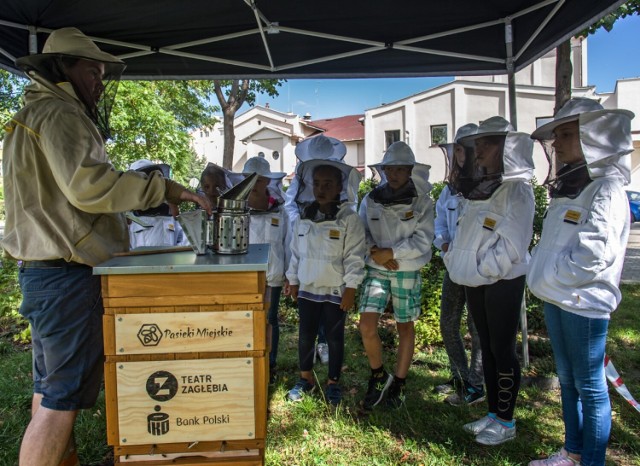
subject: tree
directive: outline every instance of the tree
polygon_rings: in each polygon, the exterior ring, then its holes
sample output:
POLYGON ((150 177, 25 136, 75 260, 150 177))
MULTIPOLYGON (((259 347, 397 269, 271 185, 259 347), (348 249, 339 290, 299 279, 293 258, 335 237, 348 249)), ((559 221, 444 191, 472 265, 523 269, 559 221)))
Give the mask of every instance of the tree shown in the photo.
POLYGON ((245 102, 252 106, 255 105, 256 94, 266 93, 268 96, 273 97, 278 95, 277 87, 281 86, 284 81, 272 79, 258 80, 240 79, 242 80, 213 80, 214 92, 222 109, 223 117, 224 142, 223 157, 223 168, 232 169, 233 163, 233 157, 235 142, 234 119, 237 112, 245 102))
MULTIPOLYGON (((28 81, 21 77, 8 72, 4 70, 0 70, 0 123, 3 123, 9 119, 21 106, 21 96, 25 85, 28 81)), ((2 131, 0 131, 0 141, 2 138, 2 131)))
POLYGON ((121 169, 126 169, 131 162, 142 158, 161 161, 171 165, 175 179, 183 183, 194 177, 199 178, 204 161, 197 161, 195 152, 192 148, 189 131, 196 128, 211 127, 215 124, 216 120, 213 114, 217 108, 210 103, 209 96, 210 81, 123 81, 119 85, 117 98, 112 112, 110 125, 113 137, 107 144, 108 152, 114 165, 121 169))
MULTIPOLYGON (((571 97, 571 77, 572 73, 571 54, 571 48, 570 41, 569 40, 559 45, 556 50, 556 89, 554 115, 571 97)), ((576 37, 585 37, 594 33, 601 28, 604 28, 607 32, 611 31, 616 21, 621 18, 636 14, 640 14, 640 0, 629 0, 585 30, 580 32, 576 37)))

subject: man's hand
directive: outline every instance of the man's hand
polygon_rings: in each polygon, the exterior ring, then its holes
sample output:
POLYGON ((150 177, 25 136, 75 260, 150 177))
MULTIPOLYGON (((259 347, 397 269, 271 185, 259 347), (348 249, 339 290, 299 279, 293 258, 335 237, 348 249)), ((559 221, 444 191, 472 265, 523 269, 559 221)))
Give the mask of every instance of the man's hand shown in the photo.
POLYGON ((188 190, 186 190, 181 193, 180 198, 181 201, 197 203, 202 209, 206 211, 209 216, 211 216, 213 212, 213 207, 211 202, 206 196, 194 193, 188 190))
POLYGON ((350 310, 354 306, 355 300, 356 289, 352 288, 345 288, 340 306, 341 309, 346 312, 350 310))
POLYGON ((441 245, 441 249, 443 253, 446 253, 448 251, 449 247, 449 243, 444 243, 441 245))

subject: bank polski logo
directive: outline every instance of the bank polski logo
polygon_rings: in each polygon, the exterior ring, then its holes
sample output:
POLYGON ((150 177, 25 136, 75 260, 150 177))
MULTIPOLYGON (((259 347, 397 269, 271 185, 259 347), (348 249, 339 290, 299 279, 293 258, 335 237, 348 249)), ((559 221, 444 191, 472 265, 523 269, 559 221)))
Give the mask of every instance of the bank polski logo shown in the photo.
POLYGON ((137 336, 139 340, 143 346, 157 346, 160 342, 162 338, 162 332, 158 325, 154 323, 150 324, 143 324, 140 328, 138 332, 137 336))
POLYGON ((155 436, 159 436, 164 435, 169 432, 170 426, 169 418, 169 414, 160 412, 162 407, 158 406, 155 406, 154 409, 155 412, 147 416, 147 429, 148 433, 155 436))

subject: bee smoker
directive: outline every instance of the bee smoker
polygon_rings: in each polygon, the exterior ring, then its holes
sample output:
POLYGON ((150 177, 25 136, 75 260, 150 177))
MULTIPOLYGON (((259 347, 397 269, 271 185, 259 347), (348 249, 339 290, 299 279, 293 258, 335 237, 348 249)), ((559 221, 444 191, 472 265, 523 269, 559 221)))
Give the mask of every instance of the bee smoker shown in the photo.
POLYGON ((239 183, 228 190, 219 197, 217 208, 213 215, 213 218, 209 218, 204 210, 181 213, 177 218, 185 233, 194 251, 198 255, 206 254, 208 248, 219 254, 240 254, 247 253, 249 244, 249 227, 250 217, 247 199, 257 180, 258 175, 253 173, 239 183))

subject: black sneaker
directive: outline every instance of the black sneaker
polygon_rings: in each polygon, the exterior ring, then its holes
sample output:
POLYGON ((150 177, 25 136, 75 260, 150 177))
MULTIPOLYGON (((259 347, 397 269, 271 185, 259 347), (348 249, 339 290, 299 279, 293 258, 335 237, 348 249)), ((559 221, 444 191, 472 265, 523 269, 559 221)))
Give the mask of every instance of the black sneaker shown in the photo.
POLYGON ((482 386, 476 387, 464 382, 463 390, 457 390, 457 392, 446 397, 445 400, 448 404, 455 406, 459 406, 464 404, 471 405, 482 402, 486 399, 484 390, 482 386))
POLYGON ((342 395, 340 386, 337 384, 328 384, 325 391, 325 397, 327 402, 334 406, 338 406, 342 400, 342 395))
POLYGON ((302 400, 304 396, 313 392, 315 388, 315 384, 313 384, 306 380, 307 379, 300 378, 293 388, 288 392, 287 396, 288 400, 294 402, 298 402, 302 400))
POLYGON ((405 402, 406 398, 405 393, 405 384, 398 382, 394 379, 390 386, 387 394, 386 405, 390 408, 397 409, 403 406, 405 402))
POLYGON ((367 392, 364 399, 363 405, 365 410, 371 410, 381 402, 386 392, 393 380, 393 375, 384 372, 381 377, 371 377, 369 380, 367 392))
POLYGON ((485 392, 483 387, 476 387, 469 385, 465 387, 465 393, 464 400, 467 405, 473 405, 481 402, 486 399, 485 392))
POLYGON ((445 382, 434 387, 433 392, 437 394, 449 394, 455 392, 457 387, 459 384, 456 378, 452 377, 452 378, 445 382))

